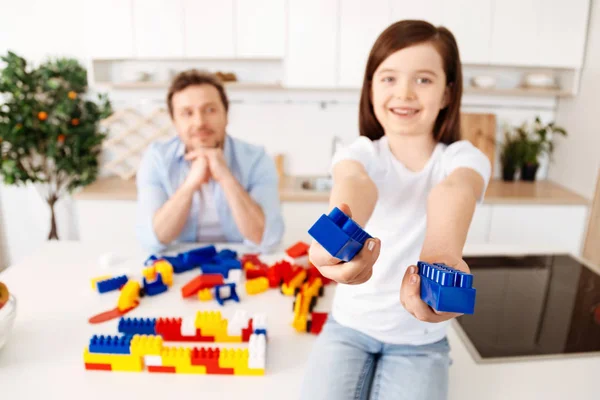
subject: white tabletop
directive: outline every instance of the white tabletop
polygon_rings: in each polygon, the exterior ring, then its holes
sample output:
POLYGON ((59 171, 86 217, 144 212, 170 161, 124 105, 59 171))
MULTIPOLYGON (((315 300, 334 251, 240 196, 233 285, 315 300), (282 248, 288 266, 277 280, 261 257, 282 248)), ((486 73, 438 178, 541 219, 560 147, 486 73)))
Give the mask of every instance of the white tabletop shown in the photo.
MULTIPOLYGON (((0 274, 0 278, 17 298, 17 319, 9 342, 0 352, 0 397, 10 399, 134 399, 208 398, 212 399, 297 399, 305 364, 316 336, 298 333, 291 327, 293 299, 273 290, 254 296, 247 296, 242 288, 238 292, 242 303, 226 303, 222 309, 217 303, 181 299, 180 287, 198 273, 193 271, 175 275, 175 284, 168 292, 155 297, 145 297, 137 309, 127 315, 132 317, 189 316, 202 309, 219 309, 227 317, 239 308, 251 312, 267 312, 268 318, 267 375, 258 377, 91 371, 84 370, 83 351, 93 333, 117 335, 117 320, 98 325, 89 325, 87 318, 116 306, 117 293, 98 294, 92 290, 89 279, 107 272, 97 264, 100 256, 111 250, 75 242, 49 242, 40 249, 34 249, 29 257, 0 274)), ((461 335, 456 323, 448 331, 453 363, 450 372, 450 400, 543 398, 549 400, 570 398, 597 399, 596 376, 600 366, 600 358, 563 356, 552 360, 536 360, 485 365, 477 364, 469 351, 469 342, 461 335)), ((129 254, 116 254, 127 259, 108 272, 139 272, 147 255, 133 251, 129 254)), ((467 246, 464 254, 522 254, 520 250, 513 247, 483 246, 467 246)), ((328 286, 315 311, 329 311, 335 286, 328 286)), ((203 344, 227 347, 237 344, 203 344)), ((272 257, 271 261, 281 258, 280 254, 272 257)), ((197 344, 185 343, 189 347, 197 344)))
MULTIPOLYGON (((94 333, 118 335, 117 320, 91 326, 86 320, 94 314, 116 307, 117 293, 100 294, 91 290, 90 278, 110 272, 118 273, 125 272, 140 274, 146 255, 139 254, 127 255, 126 260, 108 270, 97 265, 103 251, 75 242, 50 242, 22 262, 7 269, 0 277, 17 299, 17 316, 11 336, 5 348, 0 351, 0 392, 3 398, 21 399, 82 397, 105 400, 111 396, 136 399, 143 393, 145 399, 186 398, 195 395, 210 395, 211 399, 232 399, 241 396, 248 398, 294 398, 301 383, 303 368, 315 336, 296 332, 292 326, 292 297, 285 296, 275 289, 253 296, 246 295, 243 285, 238 289, 240 303, 228 302, 221 308, 216 301, 202 302, 196 299, 182 299, 180 290, 181 286, 198 274, 197 270, 174 275, 174 285, 165 293, 157 296, 141 298, 141 305, 126 316, 131 317, 170 317, 194 315, 197 310, 218 309, 225 317, 232 316, 235 309, 244 309, 250 313, 265 312, 268 318, 267 375, 258 377, 120 372, 88 371, 84 369, 83 350, 94 333)), ((326 286, 324 298, 316 305, 315 311, 328 311, 334 286, 326 286)), ((180 345, 195 346, 244 347, 248 344, 186 343, 180 345)), ((240 247, 226 246, 240 251, 240 247)), ((273 258, 282 258, 282 253, 273 258)))

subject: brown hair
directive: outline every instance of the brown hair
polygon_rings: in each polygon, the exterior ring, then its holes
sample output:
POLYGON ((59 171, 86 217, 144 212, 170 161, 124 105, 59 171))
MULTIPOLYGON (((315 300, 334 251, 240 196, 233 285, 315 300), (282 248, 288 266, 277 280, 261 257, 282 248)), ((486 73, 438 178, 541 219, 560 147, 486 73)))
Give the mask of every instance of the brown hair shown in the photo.
POLYGON ((167 103, 170 116, 173 117, 172 100, 173 95, 178 92, 183 90, 189 86, 198 85, 203 85, 205 84, 214 86, 218 91, 226 112, 228 111, 229 102, 222 82, 217 77, 217 76, 208 72, 193 69, 181 72, 176 75, 170 85, 167 96, 167 103))
POLYGON ((460 139, 460 106, 462 94, 462 74, 461 63, 457 44, 453 35, 449 30, 443 27, 436 27, 426 21, 412 20, 402 20, 391 25, 381 33, 371 50, 366 66, 361 94, 359 110, 359 125, 360 135, 376 140, 384 136, 384 130, 374 114, 371 96, 373 74, 381 63, 394 52, 413 45, 428 42, 432 43, 442 57, 446 78, 446 85, 450 87, 450 95, 448 106, 440 111, 434 125, 434 137, 436 141, 450 144, 460 139))

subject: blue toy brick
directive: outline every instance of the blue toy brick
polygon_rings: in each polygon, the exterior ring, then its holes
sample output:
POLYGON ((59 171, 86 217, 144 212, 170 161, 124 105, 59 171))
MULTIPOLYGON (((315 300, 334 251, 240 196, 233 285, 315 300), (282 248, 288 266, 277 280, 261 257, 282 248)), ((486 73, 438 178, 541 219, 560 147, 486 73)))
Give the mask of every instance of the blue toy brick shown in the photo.
POLYGON ((150 296, 157 295, 166 291, 167 291, 168 287, 163 283, 162 274, 158 273, 155 281, 149 283, 144 276, 143 279, 143 288, 146 295, 150 296))
POLYGON ((435 310, 445 312, 453 312, 467 314, 473 314, 475 305, 476 289, 472 288, 473 280, 473 275, 452 268, 444 264, 436 263, 432 264, 421 261, 417 264, 421 279, 420 292, 421 299, 435 310))
POLYGON ((229 249, 223 249, 213 258, 215 259, 224 260, 233 259, 237 259, 237 252, 229 249))
POLYGON ((156 320, 155 318, 128 318, 122 317, 119 321, 118 328, 118 332, 123 334, 132 335, 138 334, 147 335, 154 335, 156 334, 155 330, 156 320))
POLYGON ((144 263, 144 266, 150 266, 154 264, 155 262, 156 261, 160 259, 161 258, 155 255, 152 255, 148 257, 144 263))
POLYGON ((103 293, 119 289, 128 282, 128 278, 126 275, 116 277, 96 282, 97 289, 99 293, 103 293))
POLYGON ((344 261, 349 261, 361 250, 365 243, 371 236, 360 227, 357 223, 336 207, 327 215, 323 214, 307 232, 333 256, 344 261))
POLYGON ((266 336, 267 334, 267 330, 265 329, 255 329, 253 333, 258 335, 262 334, 266 336))
POLYGON ((177 256, 166 256, 162 258, 170 263, 173 267, 173 272, 177 274, 185 272, 194 269, 199 265, 197 265, 190 263, 186 263, 182 254, 178 254, 177 256))
POLYGON ((90 353, 119 354, 130 354, 130 343, 132 339, 133 335, 115 336, 94 335, 90 340, 88 349, 90 353))
POLYGON ((219 304, 219 305, 223 306, 225 301, 232 300, 239 303, 239 298, 236 292, 236 284, 234 283, 226 283, 228 284, 218 285, 214 287, 215 293, 215 299, 219 304), (231 287, 230 288, 230 296, 228 297, 221 297, 220 289, 227 286, 231 287))
POLYGON ((202 264, 200 268, 203 274, 220 274, 225 278, 223 279, 228 279, 228 275, 230 270, 235 269, 241 269, 241 261, 234 259, 224 259, 226 260, 213 259, 210 263, 202 264))
POLYGON ((202 247, 185 252, 180 254, 183 258, 183 262, 187 265, 199 266, 204 263, 210 262, 217 254, 215 246, 211 245, 202 247))

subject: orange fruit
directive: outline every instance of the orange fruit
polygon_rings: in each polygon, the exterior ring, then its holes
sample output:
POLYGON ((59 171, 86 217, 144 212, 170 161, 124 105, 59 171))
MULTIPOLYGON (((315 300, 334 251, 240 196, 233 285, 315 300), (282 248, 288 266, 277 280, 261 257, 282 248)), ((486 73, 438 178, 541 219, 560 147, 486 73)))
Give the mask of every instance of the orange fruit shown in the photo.
POLYGON ((45 111, 40 111, 37 116, 39 120, 43 121, 47 119, 48 115, 45 111))
POLYGON ((60 144, 64 143, 64 142, 66 138, 67 137, 63 134, 60 134, 57 139, 60 144))
POLYGON ((1 282, 0 283, 0 309, 8 302, 9 298, 9 292, 7 286, 1 282))
POLYGON ((75 126, 79 125, 79 119, 75 118, 74 117, 71 121, 72 125, 75 126))
POLYGON ((74 100, 77 96, 76 92, 74 91, 69 91, 68 94, 69 99, 74 100))

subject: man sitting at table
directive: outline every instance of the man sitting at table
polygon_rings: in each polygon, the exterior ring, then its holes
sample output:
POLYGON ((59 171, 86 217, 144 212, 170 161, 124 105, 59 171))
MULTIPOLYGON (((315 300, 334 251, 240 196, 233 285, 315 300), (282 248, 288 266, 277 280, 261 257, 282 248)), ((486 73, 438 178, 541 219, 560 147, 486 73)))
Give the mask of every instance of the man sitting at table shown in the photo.
POLYGON ((172 82, 167 95, 168 109, 178 135, 170 140, 152 143, 144 154, 136 178, 138 197, 137 236, 146 250, 159 253, 174 241, 215 243, 220 242, 242 242, 257 251, 272 252, 280 243, 284 229, 278 190, 278 177, 274 162, 263 148, 230 136, 226 132, 229 102, 223 86, 215 76, 195 70, 179 73, 172 82))

